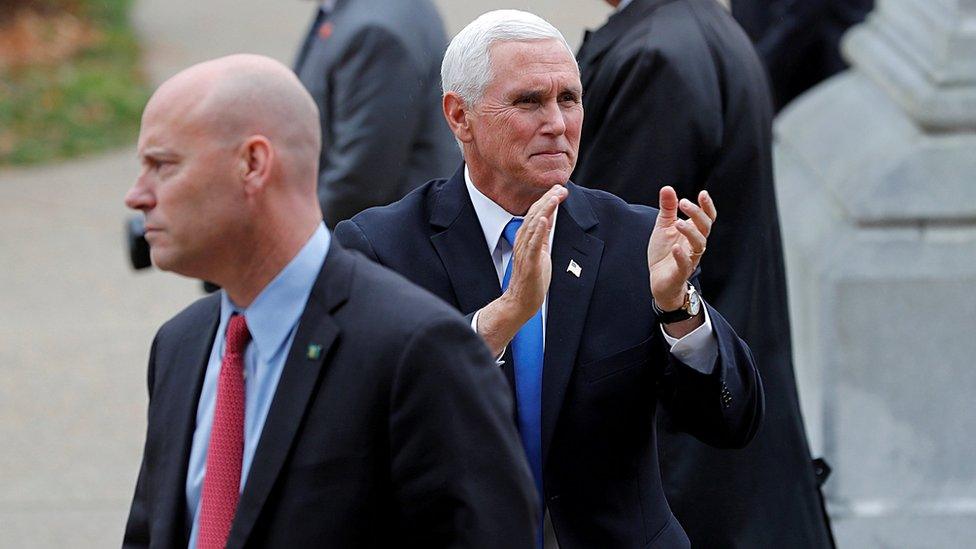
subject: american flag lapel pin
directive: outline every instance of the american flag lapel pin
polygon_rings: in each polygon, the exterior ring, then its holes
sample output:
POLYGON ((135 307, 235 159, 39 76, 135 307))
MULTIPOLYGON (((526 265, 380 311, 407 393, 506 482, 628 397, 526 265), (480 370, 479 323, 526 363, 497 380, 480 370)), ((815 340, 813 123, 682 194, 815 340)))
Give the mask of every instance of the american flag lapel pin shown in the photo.
POLYGON ((574 260, 570 260, 569 264, 566 271, 571 273, 578 278, 581 276, 582 269, 579 264, 577 264, 574 260))

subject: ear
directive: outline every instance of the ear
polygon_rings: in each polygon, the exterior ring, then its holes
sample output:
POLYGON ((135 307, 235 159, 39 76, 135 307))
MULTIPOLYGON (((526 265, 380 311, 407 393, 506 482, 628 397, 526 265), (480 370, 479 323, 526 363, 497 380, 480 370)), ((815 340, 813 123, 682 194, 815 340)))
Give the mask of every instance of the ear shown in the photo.
POLYGON ((270 178, 275 158, 275 151, 269 140, 265 136, 255 135, 246 138, 240 148, 241 178, 246 193, 251 194, 263 190, 270 178))
POLYGON ((473 139, 470 117, 471 111, 460 96, 454 92, 447 92, 444 96, 442 102, 443 113, 452 132, 458 140, 464 143, 470 143, 473 139))

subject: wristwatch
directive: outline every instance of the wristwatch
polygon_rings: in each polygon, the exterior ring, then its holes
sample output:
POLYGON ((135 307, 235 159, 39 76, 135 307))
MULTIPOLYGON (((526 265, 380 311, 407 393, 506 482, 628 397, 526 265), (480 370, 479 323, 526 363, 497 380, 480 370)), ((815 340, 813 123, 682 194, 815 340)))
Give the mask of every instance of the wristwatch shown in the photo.
POLYGON ((695 288, 692 284, 687 283, 687 289, 684 302, 678 309, 670 311, 664 311, 652 300, 652 307, 659 321, 664 324, 668 324, 685 320, 697 316, 701 309, 701 299, 695 288))

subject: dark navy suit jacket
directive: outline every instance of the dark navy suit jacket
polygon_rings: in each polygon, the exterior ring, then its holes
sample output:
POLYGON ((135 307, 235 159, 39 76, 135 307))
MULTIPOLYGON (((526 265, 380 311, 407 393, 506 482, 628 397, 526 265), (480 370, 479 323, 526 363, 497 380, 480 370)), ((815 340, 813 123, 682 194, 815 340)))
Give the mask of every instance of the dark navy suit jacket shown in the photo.
MULTIPOLYGON (((531 547, 535 537, 531 508, 535 490, 511 417, 513 406, 506 384, 481 341, 459 315, 433 296, 334 242, 308 300, 277 387, 230 532, 228 548, 373 547, 531 547), (308 345, 320 345, 320 352, 310 355, 308 345)), ((145 450, 123 543, 124 547, 186 548, 190 526, 184 489, 198 399, 219 316, 219 297, 212 295, 196 302, 164 325, 153 342, 148 375, 150 400, 145 450)))
MULTIPOLYGON (((669 509, 662 489, 656 445, 655 418, 658 402, 669 408, 685 429, 707 443, 722 447, 742 447, 755 435, 763 410, 762 386, 749 350, 717 311, 709 309, 720 354, 713 374, 703 375, 672 356, 652 310, 646 247, 658 211, 650 207, 629 205, 613 195, 568 184, 569 196, 559 208, 551 252, 553 268, 548 303, 543 379, 542 420, 545 500, 561 549, 604 547, 687 547, 688 539, 669 509), (579 277, 566 270, 572 259, 582 268, 579 277)), ((463 170, 458 170, 450 180, 433 180, 392 205, 366 210, 336 227, 336 238, 424 287, 465 313, 472 313, 501 295, 497 274, 463 180, 463 170)), ((511 381, 511 355, 507 352, 503 368, 511 381)))

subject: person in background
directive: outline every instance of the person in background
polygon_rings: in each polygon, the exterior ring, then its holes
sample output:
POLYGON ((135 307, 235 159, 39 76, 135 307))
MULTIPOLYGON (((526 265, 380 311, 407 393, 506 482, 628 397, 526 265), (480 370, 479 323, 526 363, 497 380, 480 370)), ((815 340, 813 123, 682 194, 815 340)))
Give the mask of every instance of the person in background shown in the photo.
POLYGON ((668 408, 684 430, 719 448, 746 446, 761 425, 764 392, 749 350, 717 311, 698 299, 695 274, 717 214, 716 203, 705 191, 680 201, 671 187, 660 190, 661 210, 631 205, 614 196, 574 185, 568 180, 576 161, 583 115, 583 88, 573 53, 557 29, 537 16, 512 9, 483 14, 460 32, 449 45, 442 68, 444 115, 463 149, 464 163, 449 180, 433 180, 392 205, 367 210, 336 226, 336 239, 426 288, 469 316, 473 326, 500 360, 515 394, 520 432, 536 485, 536 514, 545 526, 536 546, 589 549, 601 547, 688 547, 688 539, 665 499, 659 472, 655 420, 658 402, 668 408))
POLYGON ((323 146, 319 163, 318 196, 326 224, 330 227, 368 207, 392 203, 426 180, 449 175, 459 160, 457 147, 440 113, 439 67, 447 41, 440 16, 429 0, 322 0, 313 23, 298 53, 294 70, 319 107, 323 146))
POLYGON ((339 547, 530 547, 534 536, 532 480, 515 429, 511 396, 486 347, 456 311, 401 277, 340 246, 325 227, 315 196, 320 133, 314 102, 288 67, 263 56, 237 55, 195 65, 159 86, 144 110, 138 148, 143 169, 124 201, 143 213, 153 261, 160 269, 216 282, 223 289, 192 304, 161 327, 153 342, 148 366, 148 425, 143 459, 123 540, 124 547, 262 548, 339 547))
POLYGON ((839 49, 841 37, 851 26, 861 23, 874 6, 874 0, 734 0, 731 7, 733 15, 753 41, 768 72, 773 93, 774 105, 777 112, 803 92, 847 67, 839 49))
POLYGON ((681 196, 693 196, 705 190, 723 210, 709 237, 709 251, 701 260, 700 284, 703 296, 719 310, 754 352, 766 394, 766 414, 762 430, 747 448, 734 452, 717 450, 681 432, 682 420, 663 410, 659 444, 664 485, 670 505, 696 547, 823 547, 831 545, 831 534, 822 503, 799 406, 793 366, 783 258, 771 160, 771 106, 764 70, 747 36, 717 0, 607 0, 618 9, 602 27, 588 35, 578 54, 584 90, 583 103, 587 115, 583 122, 579 159, 573 177, 578 184, 611 192, 630 202, 657 206, 661 187, 673 186, 681 196))

